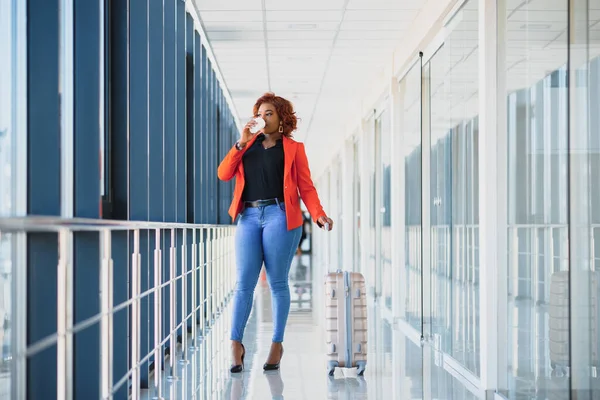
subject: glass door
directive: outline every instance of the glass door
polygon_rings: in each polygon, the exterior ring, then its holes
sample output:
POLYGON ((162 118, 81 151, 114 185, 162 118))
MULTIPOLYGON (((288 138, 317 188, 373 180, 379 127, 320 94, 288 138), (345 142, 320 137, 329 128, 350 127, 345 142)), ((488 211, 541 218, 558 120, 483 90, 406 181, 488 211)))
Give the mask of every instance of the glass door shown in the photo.
MULTIPOLYGON (((570 269, 568 278, 570 282, 570 334, 565 337, 571 338, 570 351, 570 362, 563 366, 554 356, 552 381, 564 382, 569 375, 571 398, 590 400, 600 398, 600 286, 600 1, 575 0, 570 2, 569 19, 569 85, 569 96, 570 108, 568 144, 569 148, 569 245, 570 269)), ((551 346, 551 355, 556 355, 551 346)))
MULTIPOLYGON (((478 241, 479 208, 478 143, 478 2, 471 0, 466 2, 447 24, 447 34, 443 46, 435 53, 424 67, 427 90, 424 100, 428 107, 428 129, 424 129, 423 135, 428 135, 429 153, 429 170, 425 177, 429 182, 429 196, 428 200, 430 230, 424 234, 429 236, 429 265, 425 264, 424 308, 426 333, 431 333, 434 358, 431 363, 430 375, 423 378, 443 384, 431 386, 433 398, 446 395, 448 375, 437 353, 443 353, 445 360, 451 360, 462 375, 478 377, 480 373, 479 324, 479 268, 478 241)), ((459 393, 454 393, 455 398, 465 398, 459 393)))
POLYGON ((422 78, 421 63, 417 61, 400 82, 401 112, 400 120, 403 148, 402 161, 404 165, 403 171, 404 195, 404 209, 397 212, 404 212, 404 243, 400 244, 404 246, 404 264, 398 267, 402 269, 400 275, 400 304, 399 317, 404 321, 421 336, 422 314, 422 170, 422 147, 421 118, 422 106, 421 102, 422 78))

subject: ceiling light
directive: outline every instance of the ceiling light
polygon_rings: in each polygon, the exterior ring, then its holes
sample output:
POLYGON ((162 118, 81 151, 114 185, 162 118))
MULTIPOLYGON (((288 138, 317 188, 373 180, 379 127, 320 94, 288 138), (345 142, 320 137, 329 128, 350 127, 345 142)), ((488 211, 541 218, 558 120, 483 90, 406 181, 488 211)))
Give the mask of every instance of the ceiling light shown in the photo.
POLYGON ((551 28, 551 24, 535 23, 526 23, 521 26, 520 29, 525 30, 547 30, 551 28))
POLYGON ((295 24, 290 24, 288 25, 288 29, 295 29, 304 30, 315 29, 317 28, 317 24, 307 23, 293 23, 295 24))
POLYGON ((312 57, 304 56, 294 56, 290 57, 287 57, 288 61, 297 62, 308 61, 312 60, 312 57))

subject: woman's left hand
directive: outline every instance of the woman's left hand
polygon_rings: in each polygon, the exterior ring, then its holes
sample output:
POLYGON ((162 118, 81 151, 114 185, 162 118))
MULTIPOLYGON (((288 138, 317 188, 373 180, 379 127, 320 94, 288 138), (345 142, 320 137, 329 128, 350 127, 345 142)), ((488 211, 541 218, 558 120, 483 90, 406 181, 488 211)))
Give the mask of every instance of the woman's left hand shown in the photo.
POLYGON ((333 220, 330 218, 326 216, 322 216, 318 218, 317 222, 319 226, 320 227, 324 227, 326 223, 327 224, 329 225, 329 229, 327 230, 331 231, 333 227, 333 220))

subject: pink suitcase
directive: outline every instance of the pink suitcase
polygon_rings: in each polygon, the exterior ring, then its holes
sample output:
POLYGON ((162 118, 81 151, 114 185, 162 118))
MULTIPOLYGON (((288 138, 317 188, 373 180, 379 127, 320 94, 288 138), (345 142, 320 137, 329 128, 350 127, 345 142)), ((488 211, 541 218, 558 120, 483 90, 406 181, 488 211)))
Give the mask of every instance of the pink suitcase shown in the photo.
POLYGON ((365 282, 363 274, 338 270, 337 272, 328 274, 325 279, 325 300, 326 333, 328 362, 327 367, 329 375, 333 376, 336 367, 347 368, 357 368, 359 377, 363 375, 366 367, 367 357, 367 308, 365 282))

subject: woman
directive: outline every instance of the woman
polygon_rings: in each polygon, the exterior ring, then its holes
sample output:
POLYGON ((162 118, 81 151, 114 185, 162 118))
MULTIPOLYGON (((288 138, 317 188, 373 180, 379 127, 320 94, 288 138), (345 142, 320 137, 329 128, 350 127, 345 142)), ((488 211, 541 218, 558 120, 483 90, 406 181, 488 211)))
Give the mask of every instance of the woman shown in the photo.
POLYGON ((283 353, 282 343, 290 306, 290 295, 288 281, 290 265, 300 239, 303 220, 299 202, 300 195, 315 222, 321 227, 328 223, 330 231, 334 223, 323 210, 311 178, 304 145, 290 138, 296 129, 297 121, 292 103, 269 92, 257 100, 253 110, 254 116, 265 120, 265 127, 255 135, 249 131, 256 123, 254 119, 246 124, 238 141, 225 157, 218 168, 218 178, 225 181, 236 177, 233 199, 229 212, 234 221, 239 214, 235 243, 236 248, 237 278, 231 333, 233 363, 231 369, 233 373, 242 372, 245 349, 242 343, 244 331, 252 306, 254 292, 263 262, 265 266, 273 300, 274 332, 269 355, 263 370, 278 370, 283 353))

